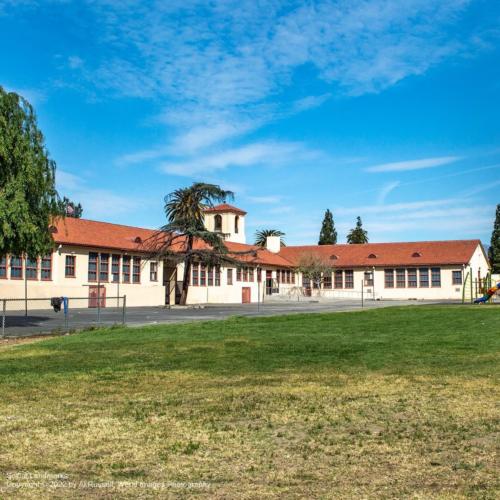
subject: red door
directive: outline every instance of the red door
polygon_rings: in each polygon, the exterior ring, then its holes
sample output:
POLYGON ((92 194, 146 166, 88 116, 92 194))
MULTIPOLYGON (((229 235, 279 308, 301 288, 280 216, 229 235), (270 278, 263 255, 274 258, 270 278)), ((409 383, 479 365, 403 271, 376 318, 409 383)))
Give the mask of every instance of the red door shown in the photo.
POLYGON ((249 287, 242 287, 242 302, 243 304, 252 302, 251 301, 251 288, 249 287))
POLYGON ((98 308, 98 299, 100 302, 100 307, 103 308, 106 306, 106 290, 104 286, 100 286, 100 293, 98 293, 99 286, 89 286, 89 308, 98 308))

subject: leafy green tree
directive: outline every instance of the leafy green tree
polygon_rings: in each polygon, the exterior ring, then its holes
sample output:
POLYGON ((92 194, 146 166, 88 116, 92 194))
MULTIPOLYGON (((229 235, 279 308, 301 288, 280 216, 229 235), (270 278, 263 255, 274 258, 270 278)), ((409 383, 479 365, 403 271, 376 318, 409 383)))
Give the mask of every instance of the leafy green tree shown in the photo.
POLYGON ((264 229, 256 231, 254 244, 261 247, 266 247, 266 241, 268 236, 276 236, 280 237, 280 242, 281 246, 285 246, 285 242, 284 239, 285 233, 276 229, 264 229))
POLYGON ((347 236, 347 243, 352 244, 361 244, 368 243, 368 235, 367 231, 363 229, 361 219, 358 215, 355 228, 350 231, 347 236))
POLYGON ((488 252, 489 259, 491 264, 493 273, 500 273, 500 204, 498 204, 496 208, 496 215, 493 229, 492 233, 490 246, 488 252))
POLYGON ((332 212, 328 208, 325 213, 323 221, 319 238, 318 245, 328 245, 337 243, 337 232, 335 228, 332 212))
POLYGON ((22 97, 14 93, 8 93, 0 86, 0 255, 10 254, 19 255, 25 253, 32 257, 47 254, 54 247, 49 228, 54 217, 61 214, 61 205, 55 186, 55 162, 49 158, 49 154, 44 144, 44 137, 38 127, 35 113, 31 105, 22 97))
POLYGON ((65 196, 61 202, 63 211, 67 217, 77 218, 81 218, 83 214, 83 209, 80 203, 77 204, 69 199, 65 196))
POLYGON ((202 183, 193 183, 190 187, 177 189, 165 197, 165 211, 168 221, 148 244, 156 257, 162 257, 177 262, 183 262, 184 267, 180 305, 186 305, 191 270, 194 262, 200 262, 210 266, 216 266, 227 261, 234 261, 230 256, 222 238, 218 233, 209 231, 204 226, 204 209, 212 206, 234 196, 231 191, 224 190, 217 185, 202 183), (195 244, 200 241, 207 245, 195 244))

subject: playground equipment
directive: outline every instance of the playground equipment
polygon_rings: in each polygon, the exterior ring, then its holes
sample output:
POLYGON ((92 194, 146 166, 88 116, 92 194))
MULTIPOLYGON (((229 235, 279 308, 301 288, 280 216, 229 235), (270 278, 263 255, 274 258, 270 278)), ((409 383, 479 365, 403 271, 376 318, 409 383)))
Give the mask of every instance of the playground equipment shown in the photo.
POLYGON ((474 278, 470 270, 465 277, 462 290, 462 303, 473 303, 477 304, 486 303, 494 303, 500 296, 500 282, 496 283, 497 279, 494 280, 491 273, 482 278, 474 278))
POLYGON ((500 289, 500 282, 488 289, 485 294, 481 297, 474 300, 474 304, 484 303, 490 300, 492 296, 496 294, 500 289))

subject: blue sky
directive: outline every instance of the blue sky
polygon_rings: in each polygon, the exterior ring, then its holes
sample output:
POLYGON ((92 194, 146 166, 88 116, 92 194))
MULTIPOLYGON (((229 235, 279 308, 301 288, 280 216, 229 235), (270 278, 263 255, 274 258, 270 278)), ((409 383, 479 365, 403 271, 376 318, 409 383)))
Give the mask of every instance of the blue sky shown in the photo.
POLYGON ((325 208, 332 209, 341 242, 359 214, 372 241, 385 241, 477 238, 489 242, 496 203, 500 203, 500 3, 486 0, 439 0, 239 1, 39 0, 0 0, 0 84, 27 97, 35 106, 47 146, 58 167, 59 191, 82 203, 85 217, 154 228, 164 224, 163 195, 197 180, 217 183, 236 192, 234 204, 248 211, 248 238, 259 228, 280 228, 290 244, 316 243, 325 208))

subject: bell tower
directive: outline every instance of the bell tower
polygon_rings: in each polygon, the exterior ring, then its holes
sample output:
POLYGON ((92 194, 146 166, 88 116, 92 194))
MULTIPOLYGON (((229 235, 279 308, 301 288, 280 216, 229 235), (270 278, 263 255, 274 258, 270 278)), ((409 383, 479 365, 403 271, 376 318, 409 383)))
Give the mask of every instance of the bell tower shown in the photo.
POLYGON ((246 243, 245 228, 245 217, 247 212, 228 204, 224 203, 216 206, 205 209, 204 214, 205 227, 210 231, 220 233, 226 241, 241 243, 246 243))

